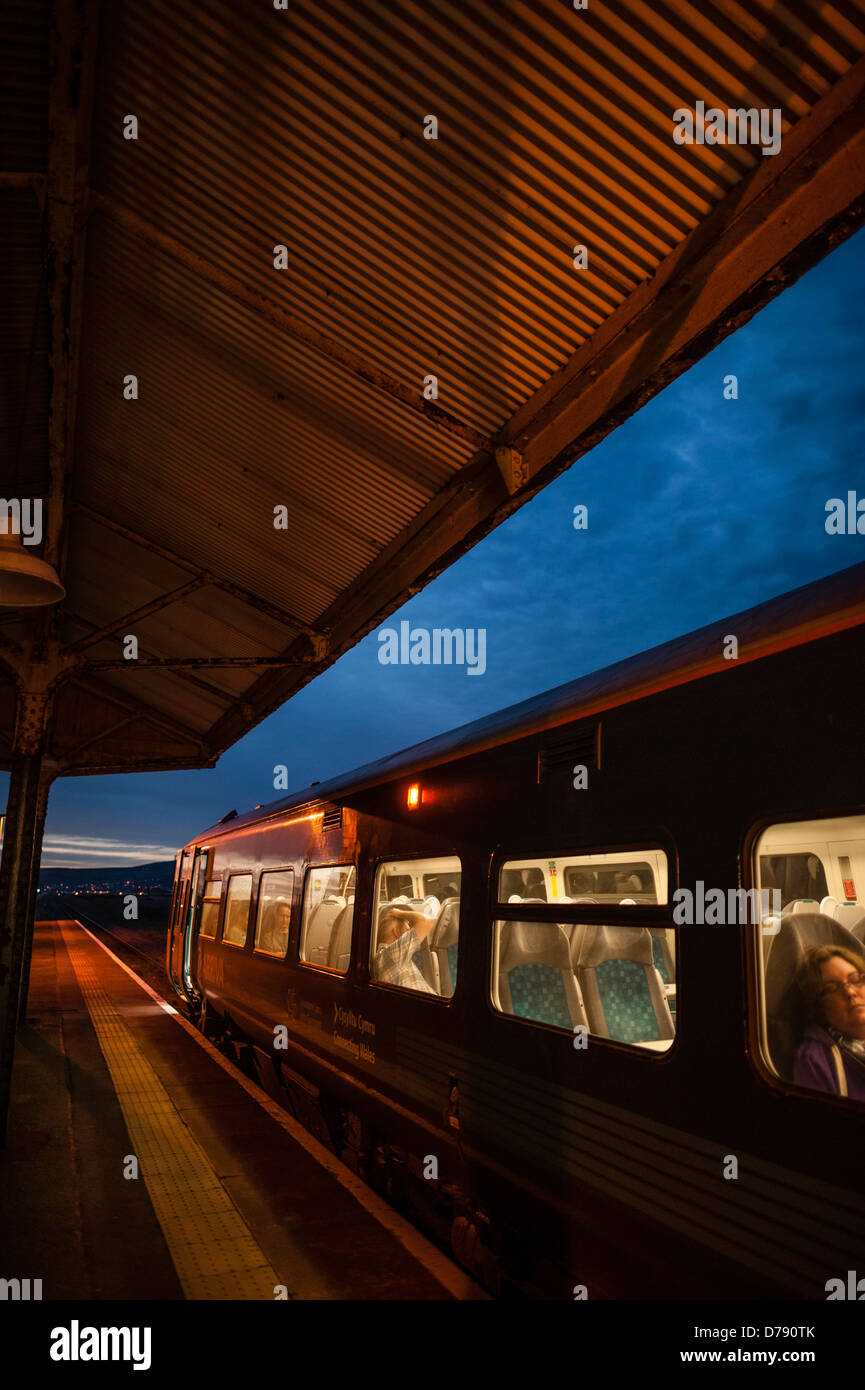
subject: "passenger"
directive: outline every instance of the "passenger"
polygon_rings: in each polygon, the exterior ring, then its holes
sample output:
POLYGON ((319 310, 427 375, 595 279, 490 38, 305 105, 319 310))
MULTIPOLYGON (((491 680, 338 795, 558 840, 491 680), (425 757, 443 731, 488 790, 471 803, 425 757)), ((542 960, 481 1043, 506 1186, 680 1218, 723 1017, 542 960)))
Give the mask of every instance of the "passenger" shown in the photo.
POLYGON ((259 950, 285 955, 288 938, 291 910, 290 903, 285 899, 278 899, 268 910, 268 919, 265 925, 258 943, 259 950))
POLYGON ((635 872, 620 871, 615 874, 615 891, 624 893, 636 891, 642 891, 642 881, 640 876, 635 872))
POLYGON ((417 911, 406 909, 388 908, 379 923, 377 948, 374 959, 373 975, 375 979, 422 992, 437 993, 424 978, 413 959, 420 945, 435 925, 435 919, 417 911))
POLYGON ((521 891, 522 899, 539 898, 545 901, 547 897, 543 870, 536 868, 521 869, 522 886, 521 891))
POLYGON ((818 1090, 865 1101, 865 958, 848 948, 827 945, 810 949, 804 957, 797 974, 797 982, 805 1001, 810 1021, 795 1057, 793 1079, 799 1084, 818 1090))

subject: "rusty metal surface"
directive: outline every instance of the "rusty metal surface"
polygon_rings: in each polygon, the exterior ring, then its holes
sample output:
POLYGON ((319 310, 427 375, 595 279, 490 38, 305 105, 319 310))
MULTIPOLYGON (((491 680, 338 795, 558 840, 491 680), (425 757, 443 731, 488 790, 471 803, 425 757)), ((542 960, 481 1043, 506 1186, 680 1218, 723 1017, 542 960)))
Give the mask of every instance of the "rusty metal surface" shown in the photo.
MULTIPOLYGON (((865 0, 621 0, 579 12, 557 0, 448 0, 428 8, 416 0, 296 0, 287 8, 219 0, 204 7, 112 0, 99 9, 93 123, 49 53, 49 9, 59 35, 95 25, 96 5, 14 0, 5 66, 15 77, 12 120, 0 163, 0 211, 8 210, 4 343, 16 359, 0 404, 4 438, 18 429, 25 362, 31 377, 19 483, 45 495, 49 455, 54 476, 49 540, 69 594, 46 630, 82 664, 58 692, 51 735, 64 772, 208 762, 582 452, 861 220, 861 161, 851 117, 865 50, 865 0), (707 105, 781 108, 784 152, 768 159, 750 145, 675 146, 671 113, 701 98, 707 105), (721 284, 701 279, 714 247, 753 242, 774 214, 789 230, 776 267, 763 248, 733 258, 721 284), (31 333, 33 299, 42 267, 40 198, 48 202, 47 238, 59 249, 61 279, 52 278, 53 379, 46 314, 31 333), (821 161, 826 226, 802 216, 808 160, 821 161), (127 671, 119 642, 133 624, 143 660, 127 671), (85 690, 98 699, 104 737, 87 715, 85 690), (589 247, 588 269, 573 268, 574 245, 589 247), (122 138, 127 115, 138 117, 138 140, 122 138), (423 138, 427 116, 438 116, 438 140, 423 138), (127 375, 138 377, 138 399, 123 399, 127 375), (424 378, 438 378, 438 400, 423 397, 424 378), (274 269, 275 246, 286 246, 285 269, 274 269)), ((28 622, 0 615, 0 666, 25 669, 10 644, 28 645, 28 622)), ((83 59, 74 43, 59 55, 71 69, 83 59)))

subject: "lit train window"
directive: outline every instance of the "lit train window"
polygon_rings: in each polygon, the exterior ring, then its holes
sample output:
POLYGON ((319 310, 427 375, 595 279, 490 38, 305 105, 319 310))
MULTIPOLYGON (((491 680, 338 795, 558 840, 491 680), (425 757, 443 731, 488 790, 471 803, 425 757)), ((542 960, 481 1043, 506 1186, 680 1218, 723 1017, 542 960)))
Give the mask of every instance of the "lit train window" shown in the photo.
POLYGON ((222 889, 222 880, 208 880, 206 884, 201 910, 199 936, 213 939, 216 935, 218 915, 222 889))
POLYGON ((260 878, 254 950, 283 957, 287 948, 294 887, 294 871, 289 869, 263 872, 260 878))
POLYGON ((244 946, 246 941, 252 888, 252 874, 239 874, 229 877, 222 942, 244 946))
POLYGON ((758 958, 761 1050, 771 1070, 783 1080, 829 1095, 865 1102, 865 815, 774 824, 764 831, 753 846, 753 874, 761 920, 758 958))
POLYGON ((450 999, 456 987, 461 883, 461 861, 455 856, 382 863, 377 870, 374 898, 376 907, 371 940, 370 972, 373 980, 417 992, 450 999), (403 890, 392 894, 393 887, 403 890))
POLYGON ((552 901, 565 897, 575 901, 584 900, 604 904, 665 904, 667 900, 667 860, 662 850, 651 850, 642 855, 626 852, 599 853, 588 855, 570 854, 553 858, 529 858, 508 861, 500 867, 498 900, 506 902, 513 899, 552 901))
POLYGON ((520 920, 494 922, 490 989, 492 1003, 499 1012, 531 1021, 611 1039, 654 1051, 667 1051, 675 1035, 676 1003, 676 948, 673 928, 615 922, 610 924, 558 923, 532 921, 532 903, 595 903, 639 913, 640 904, 667 903, 667 859, 663 851, 654 849, 638 854, 620 852, 514 860, 502 864, 499 876, 499 901, 526 905, 520 920), (519 883, 523 891, 509 892, 519 883))
POLYGON ((303 908, 299 954, 301 960, 309 964, 345 973, 349 969, 355 898, 356 870, 353 864, 312 866, 307 871, 304 887, 303 908))

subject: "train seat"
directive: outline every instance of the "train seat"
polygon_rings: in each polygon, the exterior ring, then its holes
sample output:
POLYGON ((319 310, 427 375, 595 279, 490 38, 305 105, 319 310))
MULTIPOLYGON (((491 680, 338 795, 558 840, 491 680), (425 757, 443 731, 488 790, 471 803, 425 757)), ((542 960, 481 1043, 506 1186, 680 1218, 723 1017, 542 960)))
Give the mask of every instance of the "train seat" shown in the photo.
POLYGON ((560 926, 552 923, 504 922, 500 926, 499 963, 499 997, 502 1009, 507 1013, 564 1027, 588 1023, 578 984, 571 967, 568 937, 560 926))
POLYGON ((648 928, 593 926, 587 929, 580 944, 575 967, 588 1011, 590 1031, 598 1035, 634 1043, 671 1039, 676 1033, 661 976, 654 963, 653 939, 648 928))
POLYGON ((344 897, 327 895, 312 909, 307 923, 302 949, 301 959, 311 964, 323 966, 328 964, 328 956, 332 930, 334 923, 347 904, 344 897))
POLYGON ((778 934, 770 939, 770 948, 764 965, 765 1011, 769 1052, 774 1067, 784 1080, 792 1079, 795 1054, 807 1024, 803 1000, 795 981, 796 974, 806 952, 814 947, 825 945, 843 946, 861 953, 861 943, 846 927, 828 915, 814 911, 810 913, 795 913, 780 919, 778 934))
POLYGON ((347 972, 350 964, 352 930, 354 911, 354 898, 341 909, 333 921, 330 931, 326 959, 322 963, 343 973, 347 972))
POLYGON ((849 930, 861 941, 865 938, 865 909, 861 904, 853 902, 845 902, 841 903, 833 899, 824 899, 821 905, 821 912, 831 917, 849 930), (831 902, 831 909, 824 908, 823 903, 831 902))
POLYGON ((794 899, 787 903, 782 910, 781 916, 785 918, 790 915, 805 913, 811 914, 820 912, 820 906, 816 899, 794 899))
POLYGON ((460 897, 452 897, 444 900, 428 939, 431 952, 438 965, 440 992, 443 997, 451 998, 455 988, 457 972, 460 902, 460 897))

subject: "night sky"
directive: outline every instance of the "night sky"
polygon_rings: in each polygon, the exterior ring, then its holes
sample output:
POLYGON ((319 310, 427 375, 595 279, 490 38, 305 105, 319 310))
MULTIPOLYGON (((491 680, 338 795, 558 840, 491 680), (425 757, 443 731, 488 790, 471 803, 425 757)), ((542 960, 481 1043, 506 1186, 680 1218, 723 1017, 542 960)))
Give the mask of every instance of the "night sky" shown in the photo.
POLYGON ((286 763, 290 791, 339 774, 865 559, 865 536, 829 536, 825 529, 827 499, 865 490, 862 456, 862 364, 865 353, 865 231, 861 231, 638 413, 384 624, 487 629, 486 673, 470 677, 464 667, 382 666, 375 632, 226 753, 213 770, 61 779, 51 788, 44 865, 132 864, 167 857, 234 806, 241 811, 274 800, 273 765, 286 763), (588 530, 575 531, 572 510, 580 502, 589 508, 588 530), (723 377, 738 375, 739 400, 722 398, 723 377))

